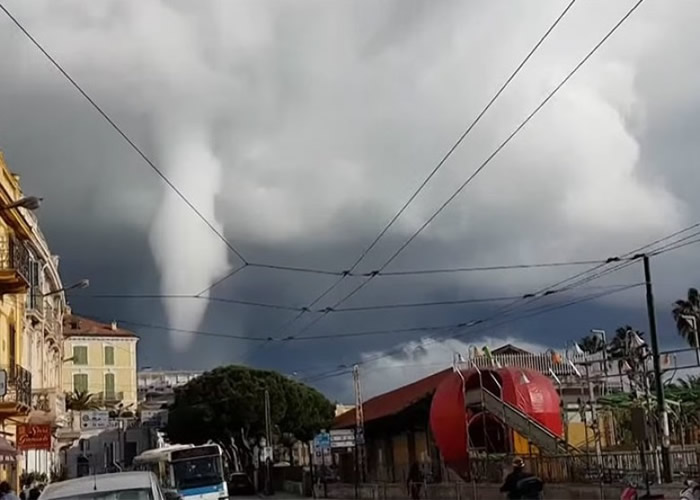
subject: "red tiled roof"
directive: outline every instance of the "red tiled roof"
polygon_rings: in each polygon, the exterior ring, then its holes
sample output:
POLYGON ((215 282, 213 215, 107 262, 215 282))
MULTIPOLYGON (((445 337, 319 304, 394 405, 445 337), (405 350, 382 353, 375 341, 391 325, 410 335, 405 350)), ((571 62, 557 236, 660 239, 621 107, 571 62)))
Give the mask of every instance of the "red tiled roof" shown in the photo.
POLYGON ((107 324, 95 321, 90 319, 75 315, 65 315, 63 321, 64 337, 85 336, 123 337, 134 338, 139 337, 131 331, 120 328, 115 324, 107 324))
MULTIPOLYGON (((365 423, 399 413, 425 397, 435 392, 440 383, 451 373, 453 369, 446 369, 410 384, 367 400, 363 406, 364 419, 365 423)), ((337 416, 332 428, 347 428, 355 425, 355 411, 354 409, 337 416)))

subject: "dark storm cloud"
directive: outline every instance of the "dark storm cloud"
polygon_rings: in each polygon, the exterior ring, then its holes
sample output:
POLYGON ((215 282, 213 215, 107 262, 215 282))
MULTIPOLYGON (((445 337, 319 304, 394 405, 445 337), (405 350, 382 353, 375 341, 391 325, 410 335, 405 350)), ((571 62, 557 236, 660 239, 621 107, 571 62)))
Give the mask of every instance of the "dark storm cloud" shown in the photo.
MULTIPOLYGON (((60 9, 47 0, 30 3, 10 2, 8 6, 235 245, 249 260, 344 270, 350 266, 563 7, 559 2, 543 3, 535 13, 527 1, 507 8, 476 2, 382 2, 369 9, 356 2, 233 3, 229 2, 65 2, 60 9)), ((615 255, 693 222, 698 212, 693 180, 694 135, 700 109, 694 87, 697 54, 688 48, 700 9, 649 3, 640 11, 465 192, 392 265, 391 269, 590 259, 615 255)), ((86 293, 196 293, 237 264, 237 258, 170 194, 156 176, 4 18, 0 50, 4 77, 0 90, 0 145, 11 168, 20 174, 26 192, 47 198, 39 216, 67 281, 88 277, 94 285, 86 293)), ((187 351, 173 351, 166 331, 141 328, 140 364, 201 368, 247 360, 287 372, 331 368, 408 344, 410 348, 376 367, 375 390, 420 374, 467 344, 508 338, 548 347, 582 335, 588 328, 644 321, 639 292, 532 320, 485 330, 459 344, 420 341, 420 335, 391 335, 331 341, 254 343, 194 335, 187 351), (417 369, 394 366, 415 362, 417 369)), ((493 110, 358 269, 361 273, 376 269, 418 227, 623 13, 628 5, 617 3, 604 6, 577 5, 493 110)), ((197 301, 109 301, 75 297, 74 308, 95 316, 265 338, 296 333, 317 316, 315 312, 282 329, 295 313, 197 301)), ((345 305, 413 302, 528 293, 575 271, 570 269, 376 279, 345 305)), ((249 268, 216 288, 211 295, 301 306, 309 304, 335 278, 249 268)), ((462 322, 492 313, 498 304, 330 314, 306 333, 315 334, 462 322)), ((669 341, 668 304, 700 277, 691 275, 697 259, 690 250, 655 262, 661 322, 669 341)), ((629 269, 598 284, 638 282, 639 270, 629 269)), ((359 281, 347 280, 318 307, 334 304, 359 281)), ((346 398, 347 381, 332 380, 322 387, 346 398)))

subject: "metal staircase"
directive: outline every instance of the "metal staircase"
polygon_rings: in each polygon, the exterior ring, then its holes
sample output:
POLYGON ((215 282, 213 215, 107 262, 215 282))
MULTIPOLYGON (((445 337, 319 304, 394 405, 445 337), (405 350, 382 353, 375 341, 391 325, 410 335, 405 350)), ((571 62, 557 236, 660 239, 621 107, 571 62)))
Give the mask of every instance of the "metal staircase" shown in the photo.
POLYGON ((480 401, 476 402, 481 409, 500 419, 504 424, 526 438, 546 454, 557 455, 557 454, 580 455, 581 451, 517 408, 482 387, 480 391, 480 401))

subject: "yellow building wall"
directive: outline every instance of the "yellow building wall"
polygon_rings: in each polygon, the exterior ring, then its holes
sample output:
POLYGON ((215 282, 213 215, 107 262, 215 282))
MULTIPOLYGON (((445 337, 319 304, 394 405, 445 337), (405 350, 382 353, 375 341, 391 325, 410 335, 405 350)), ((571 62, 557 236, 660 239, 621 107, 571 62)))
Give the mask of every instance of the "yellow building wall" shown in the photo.
POLYGON ((75 390, 74 379, 74 374, 86 374, 88 378, 88 392, 95 394, 106 391, 105 378, 106 373, 112 373, 115 377, 114 392, 123 393, 121 400, 125 405, 133 404, 135 408, 137 401, 137 376, 136 338, 116 338, 101 337, 97 338, 81 337, 72 337, 64 341, 64 358, 73 358, 73 346, 86 346, 88 350, 87 364, 81 366, 73 361, 64 363, 63 372, 63 380, 64 392, 71 392, 75 390), (114 350, 114 365, 105 365, 105 346, 112 346, 114 350))

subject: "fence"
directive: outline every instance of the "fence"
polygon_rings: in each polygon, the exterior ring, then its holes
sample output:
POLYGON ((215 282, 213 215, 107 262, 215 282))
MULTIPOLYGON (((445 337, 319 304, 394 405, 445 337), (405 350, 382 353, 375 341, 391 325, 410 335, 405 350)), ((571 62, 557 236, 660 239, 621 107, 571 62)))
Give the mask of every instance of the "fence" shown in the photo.
MULTIPOLYGON (((648 451, 644 453, 644 461, 639 451, 604 452, 599 457, 594 454, 579 456, 539 456, 523 457, 528 470, 542 478, 546 483, 620 483, 626 480, 641 484, 647 476, 651 482, 657 481, 660 456, 659 451, 648 451)), ((493 456, 473 458, 470 463, 471 478, 478 482, 499 482, 511 467, 513 457, 504 455, 493 456)), ((700 449, 678 449, 672 451, 672 461, 674 473, 679 479, 683 477, 697 477, 700 472, 698 456, 700 449)))

